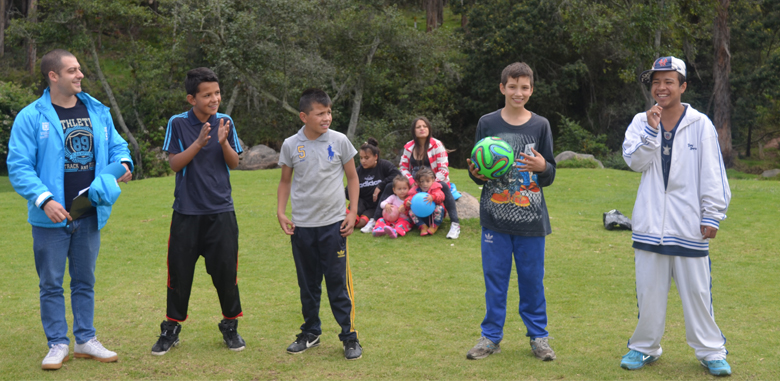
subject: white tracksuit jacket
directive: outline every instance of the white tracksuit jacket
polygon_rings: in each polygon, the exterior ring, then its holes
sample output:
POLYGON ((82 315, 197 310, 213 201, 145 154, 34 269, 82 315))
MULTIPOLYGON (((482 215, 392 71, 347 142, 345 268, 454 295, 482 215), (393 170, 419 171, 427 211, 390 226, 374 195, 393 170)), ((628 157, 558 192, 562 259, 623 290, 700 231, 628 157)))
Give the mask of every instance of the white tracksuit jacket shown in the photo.
POLYGON ((688 106, 684 118, 680 123, 674 139, 668 185, 665 191, 661 160, 662 134, 648 125, 645 111, 636 115, 626 131, 622 156, 631 169, 642 173, 632 217, 634 241, 655 245, 676 245, 695 250, 709 250, 709 239, 703 239, 700 229, 702 225, 719 228, 719 222, 725 218, 731 195, 718 141, 716 129, 707 116, 694 109, 689 105, 683 104, 688 106))

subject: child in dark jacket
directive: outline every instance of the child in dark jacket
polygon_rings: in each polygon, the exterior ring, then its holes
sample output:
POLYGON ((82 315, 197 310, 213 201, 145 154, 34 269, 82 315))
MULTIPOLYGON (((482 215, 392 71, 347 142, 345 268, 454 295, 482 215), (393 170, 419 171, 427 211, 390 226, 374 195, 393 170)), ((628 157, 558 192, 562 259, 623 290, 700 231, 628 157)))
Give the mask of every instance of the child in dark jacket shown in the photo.
POLYGON ((441 184, 435 181, 435 176, 432 170, 428 168, 421 168, 414 176, 415 184, 408 194, 405 203, 406 208, 412 221, 421 231, 420 236, 432 235, 437 231, 446 213, 446 211, 443 205, 444 199, 444 195, 441 184), (428 196, 425 199, 426 204, 435 203, 436 205, 432 214, 422 218, 415 215, 411 208, 411 203, 413 196, 420 192, 427 192, 428 196))
MULTIPOLYGON (((380 150, 378 147, 378 141, 371 136, 359 149, 360 164, 357 168, 360 190, 358 202, 358 219, 356 222, 355 229, 360 229, 370 223, 373 226, 375 222, 374 218, 376 210, 379 205, 379 197, 388 185, 392 186, 393 179, 402 173, 389 161, 384 159, 380 159, 380 150)), ((348 197, 347 190, 345 187, 345 196, 348 197)))

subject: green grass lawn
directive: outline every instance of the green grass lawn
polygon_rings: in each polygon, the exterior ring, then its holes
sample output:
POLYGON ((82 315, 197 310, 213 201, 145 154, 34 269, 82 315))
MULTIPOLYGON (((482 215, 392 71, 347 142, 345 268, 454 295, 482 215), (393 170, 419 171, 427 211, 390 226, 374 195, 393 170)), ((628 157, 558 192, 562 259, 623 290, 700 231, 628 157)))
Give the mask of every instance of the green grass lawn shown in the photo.
MULTIPOLYGON (((97 269, 95 324, 100 341, 120 355, 119 363, 106 364, 74 358, 59 371, 43 372, 39 365, 47 350, 39 316, 38 281, 34 266, 30 225, 26 221, 26 202, 12 190, 7 177, 0 177, 0 227, 3 231, 0 274, 0 379, 484 379, 545 379, 568 380, 613 379, 711 379, 686 343, 682 310, 674 287, 670 295, 663 356, 657 363, 631 373, 618 367, 636 323, 633 252, 629 232, 604 230, 601 213, 616 208, 630 216, 640 174, 618 170, 559 169, 555 183, 545 190, 554 233, 547 238, 545 282, 551 339, 558 360, 544 363, 533 358, 518 311, 517 282, 511 282, 502 353, 479 361, 467 361, 464 354, 479 338, 484 306, 478 220, 464 220, 460 240, 445 240, 449 222, 433 237, 410 236, 395 240, 374 238, 357 232, 349 240, 357 309, 356 323, 365 352, 362 360, 347 362, 343 357, 336 324, 324 297, 322 346, 295 357, 284 352, 302 322, 295 271, 288 237, 281 232, 275 217, 276 189, 280 171, 231 172, 240 236, 239 282, 245 317, 240 320, 239 331, 248 343, 245 351, 234 354, 225 347, 217 327, 221 315, 216 293, 201 261, 196 273, 188 320, 183 325, 181 345, 160 358, 149 354, 165 314, 166 250, 174 183, 173 177, 149 179, 122 185, 123 193, 103 234, 97 269)), ((776 229, 780 207, 780 183, 772 181, 731 180, 733 196, 728 218, 711 246, 714 301, 717 321, 727 339, 734 379, 780 379, 780 334, 777 321, 780 297, 777 276, 780 271, 776 229)), ((458 189, 478 196, 479 190, 461 169, 451 171, 458 189)))

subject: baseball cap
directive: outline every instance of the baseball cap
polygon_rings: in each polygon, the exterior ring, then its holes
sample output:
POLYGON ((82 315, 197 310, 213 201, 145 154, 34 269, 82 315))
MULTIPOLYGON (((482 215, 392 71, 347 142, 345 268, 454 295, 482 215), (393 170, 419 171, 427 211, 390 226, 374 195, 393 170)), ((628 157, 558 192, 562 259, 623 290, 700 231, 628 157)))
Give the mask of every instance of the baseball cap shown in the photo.
POLYGON ((686 67, 685 62, 678 58, 671 56, 661 57, 655 60, 652 68, 641 73, 639 77, 640 82, 647 84, 651 84, 652 73, 659 71, 675 71, 681 74, 685 77, 687 77, 686 72, 686 67))

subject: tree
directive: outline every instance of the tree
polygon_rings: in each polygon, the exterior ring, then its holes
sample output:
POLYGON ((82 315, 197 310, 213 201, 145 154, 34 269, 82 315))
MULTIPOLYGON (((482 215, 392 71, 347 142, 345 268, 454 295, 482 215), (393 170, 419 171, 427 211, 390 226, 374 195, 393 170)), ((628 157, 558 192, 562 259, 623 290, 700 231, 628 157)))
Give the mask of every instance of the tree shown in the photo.
MULTIPOLYGON (((31 76, 35 74, 35 65, 37 60, 37 56, 36 41, 31 35, 27 40, 27 70, 31 76)), ((28 22, 33 24, 37 22, 37 0, 29 0, 27 10, 27 16, 28 22)))
POLYGON ((713 41, 715 52, 715 62, 713 71, 714 81, 713 97, 714 109, 714 123, 718 132, 718 138, 724 162, 727 167, 731 166, 733 161, 731 127, 731 96, 729 76, 731 70, 730 33, 728 23, 728 10, 731 0, 719 0, 717 8, 717 16, 714 21, 713 30, 713 41))
POLYGON ((744 155, 750 157, 752 144, 761 144, 780 135, 780 76, 777 69, 780 65, 780 0, 752 0, 732 3, 729 8, 729 23, 733 29, 740 31, 730 36, 729 47, 733 47, 731 51, 738 50, 739 54, 734 54, 730 57, 731 71, 729 78, 731 84, 733 112, 731 118, 732 151, 745 147, 744 155))
POLYGON ((6 16, 7 11, 6 7, 7 5, 7 0, 0 0, 0 58, 4 56, 5 51, 4 46, 5 48, 5 38, 6 16))
POLYGON ((426 12, 426 31, 430 32, 433 30, 438 28, 443 22, 443 18, 444 0, 423 0, 424 4, 424 8, 426 12))
MULTIPOLYGON (((37 0, 29 0, 27 19, 17 28, 24 33, 28 41, 28 68, 32 77, 35 64, 35 50, 38 45, 63 47, 75 51, 86 51, 92 59, 93 68, 109 101, 117 123, 131 145, 137 178, 144 178, 142 154, 139 144, 125 122, 120 105, 113 93, 109 82, 101 69, 98 51, 93 36, 110 36, 121 33, 128 25, 146 22, 151 16, 148 7, 140 6, 134 0, 121 0, 106 2, 95 0, 76 0, 65 2, 54 0, 42 0, 40 5, 37 0), (47 11, 37 15, 36 10, 39 6, 47 11)), ((89 61, 81 61, 84 72, 90 75, 89 61)))

